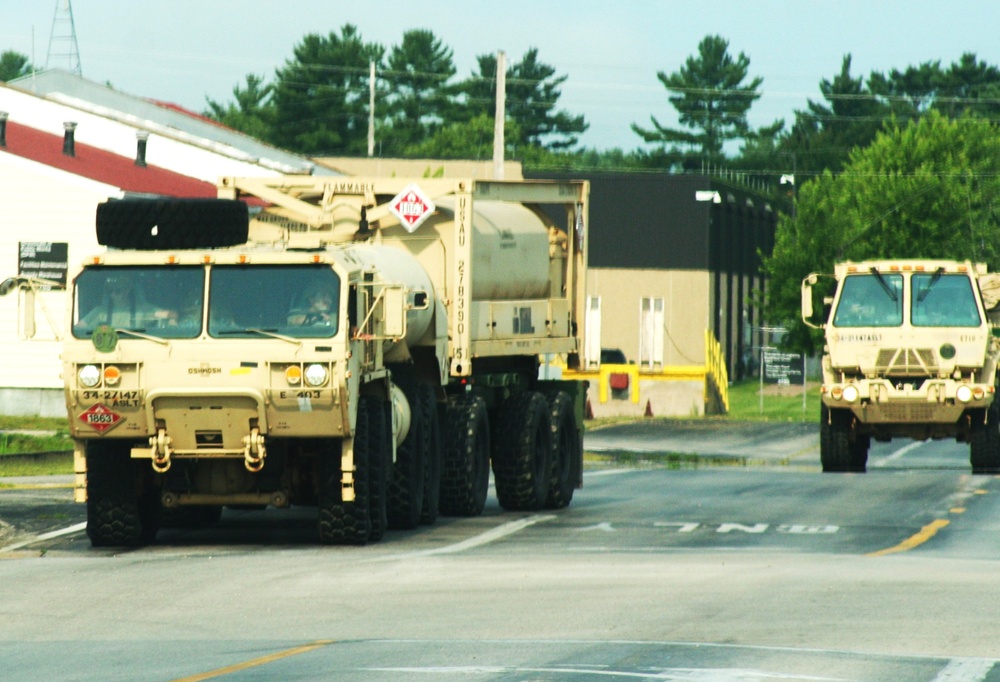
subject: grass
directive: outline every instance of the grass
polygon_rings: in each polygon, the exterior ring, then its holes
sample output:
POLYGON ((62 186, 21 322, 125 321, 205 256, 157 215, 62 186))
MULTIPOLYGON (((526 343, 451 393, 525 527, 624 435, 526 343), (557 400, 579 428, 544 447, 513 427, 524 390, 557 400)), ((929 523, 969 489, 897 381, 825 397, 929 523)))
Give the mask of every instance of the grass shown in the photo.
POLYGON ((737 421, 815 422, 819 417, 820 401, 817 383, 807 383, 806 392, 805 409, 803 409, 803 389, 801 385, 787 386, 765 385, 762 397, 758 379, 750 379, 735 383, 729 387, 730 410, 727 419, 737 421))
POLYGON ((67 424, 64 418, 29 417, 0 415, 0 476, 35 476, 65 474, 71 474, 73 470, 72 453, 73 445, 68 433, 67 424), (34 457, 9 457, 9 455, 29 455, 34 453, 63 453, 34 457), (37 431, 41 433, 26 433, 22 431, 37 431))

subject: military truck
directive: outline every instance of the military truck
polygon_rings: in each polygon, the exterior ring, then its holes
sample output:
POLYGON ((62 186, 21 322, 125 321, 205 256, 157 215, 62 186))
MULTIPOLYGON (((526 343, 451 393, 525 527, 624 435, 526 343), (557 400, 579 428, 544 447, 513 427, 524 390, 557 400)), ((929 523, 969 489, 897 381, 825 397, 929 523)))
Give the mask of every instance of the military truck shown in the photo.
POLYGON ((997 368, 1000 349, 989 314, 998 302, 994 277, 983 264, 940 260, 883 260, 835 264, 832 280, 833 295, 824 300, 824 323, 814 324, 814 289, 822 276, 814 272, 803 280, 801 309, 803 322, 826 333, 822 369, 820 433, 821 464, 825 472, 865 472, 871 440, 952 438, 970 444, 970 459, 973 473, 1000 472, 1000 403, 996 402, 997 368))
POLYGON ((581 482, 585 381, 539 380, 539 358, 556 354, 579 366, 586 266, 587 182, 556 182, 287 176, 275 178, 222 178, 217 199, 119 199, 100 204, 97 213, 97 241, 107 249, 86 259, 71 278, 68 332, 62 356, 66 400, 75 447, 76 499, 87 503, 87 533, 95 547, 148 543, 163 526, 198 526, 217 521, 224 510, 316 506, 319 541, 329 544, 360 544, 381 539, 387 529, 411 529, 444 515, 475 516, 485 508, 491 468, 498 502, 507 511, 566 508, 581 482))

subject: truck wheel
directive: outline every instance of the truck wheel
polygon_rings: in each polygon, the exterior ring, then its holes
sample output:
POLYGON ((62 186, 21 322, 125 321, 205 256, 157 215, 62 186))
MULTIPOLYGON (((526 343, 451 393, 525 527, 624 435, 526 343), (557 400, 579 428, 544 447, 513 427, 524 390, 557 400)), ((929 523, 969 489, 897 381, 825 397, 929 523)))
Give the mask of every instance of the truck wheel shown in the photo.
POLYGON ((850 412, 843 410, 831 410, 825 405, 821 405, 820 452, 823 472, 830 473, 837 473, 848 472, 852 470, 852 445, 850 441, 850 412))
POLYGON ((987 410, 980 410, 972 416, 970 439, 970 461, 973 474, 990 474, 1000 472, 1000 404, 996 399, 987 410))
POLYGON ((329 452, 318 460, 318 521, 320 542, 324 544, 366 544, 371 533, 371 516, 369 490, 369 462, 374 449, 376 457, 382 442, 386 442, 386 429, 383 406, 378 399, 364 396, 359 400, 354 440, 354 502, 345 502, 342 497, 340 459, 339 449, 331 447, 329 452))
POLYGON ((373 400, 381 409, 383 426, 380 433, 375 434, 375 439, 369 452, 368 471, 369 525, 370 523, 369 541, 380 542, 389 526, 388 517, 389 478, 392 465, 392 455, 391 402, 386 400, 373 400))
POLYGON ((544 396, 536 392, 524 392, 510 398, 501 406, 492 453, 493 470, 497 497, 502 507, 512 511, 534 511, 542 508, 546 501, 552 476, 552 447, 549 408, 544 396))
POLYGON ((553 466, 545 507, 551 509, 564 508, 570 504, 579 474, 578 467, 581 447, 574 414, 573 398, 564 392, 558 392, 549 403, 553 466))
POLYGON ((115 199, 98 205, 96 215, 96 233, 99 244, 124 249, 140 249, 145 250, 203 248, 230 246, 246 243, 248 236, 248 212, 246 204, 237 200, 182 198, 159 199, 115 199))
POLYGON ((130 444, 110 441, 86 443, 87 474, 87 533, 93 547, 114 546, 135 546, 152 539, 156 532, 156 506, 150 493, 140 494, 142 483, 141 472, 130 458, 130 444))
POLYGON ((430 432, 427 413, 430 406, 426 404, 425 394, 417 383, 409 380, 400 380, 397 384, 404 394, 409 404, 411 415, 409 432, 403 442, 397 445, 395 462, 393 466, 390 484, 388 515, 390 527, 407 530, 416 528, 420 522, 424 497, 430 432))
POLYGON ((437 519, 440 503, 441 472, 442 462, 441 417, 434 389, 429 385, 423 384, 427 409, 427 424, 429 432, 424 491, 424 496, 420 521, 423 524, 433 524, 437 519))
POLYGON ((489 486, 489 461, 490 445, 489 422, 485 402, 482 398, 468 394, 450 397, 445 412, 445 433, 440 492, 440 512, 445 515, 470 517, 480 515, 484 509, 489 486))

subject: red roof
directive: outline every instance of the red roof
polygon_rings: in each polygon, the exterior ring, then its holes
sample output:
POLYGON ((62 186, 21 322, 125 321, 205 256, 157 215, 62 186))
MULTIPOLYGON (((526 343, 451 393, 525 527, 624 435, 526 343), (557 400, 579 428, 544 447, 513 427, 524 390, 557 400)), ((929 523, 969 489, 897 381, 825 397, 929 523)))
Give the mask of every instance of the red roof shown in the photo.
POLYGON ((88 145, 75 142, 75 156, 63 154, 64 137, 43 132, 31 127, 8 121, 6 125, 6 147, 0 147, 0 151, 6 152, 93 180, 117 187, 127 192, 198 198, 213 198, 218 195, 214 184, 154 166, 136 166, 132 158, 125 157, 88 145))

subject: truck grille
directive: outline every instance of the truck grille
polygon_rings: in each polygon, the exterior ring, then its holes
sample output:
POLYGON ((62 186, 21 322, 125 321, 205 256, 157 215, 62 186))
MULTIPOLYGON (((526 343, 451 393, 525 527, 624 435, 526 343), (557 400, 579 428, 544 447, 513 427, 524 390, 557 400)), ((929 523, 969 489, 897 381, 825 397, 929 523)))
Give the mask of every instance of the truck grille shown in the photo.
POLYGON ((925 376, 937 373, 938 367, 936 356, 932 349, 914 349, 903 348, 899 349, 883 349, 879 351, 876 366, 878 373, 884 376, 925 376))

